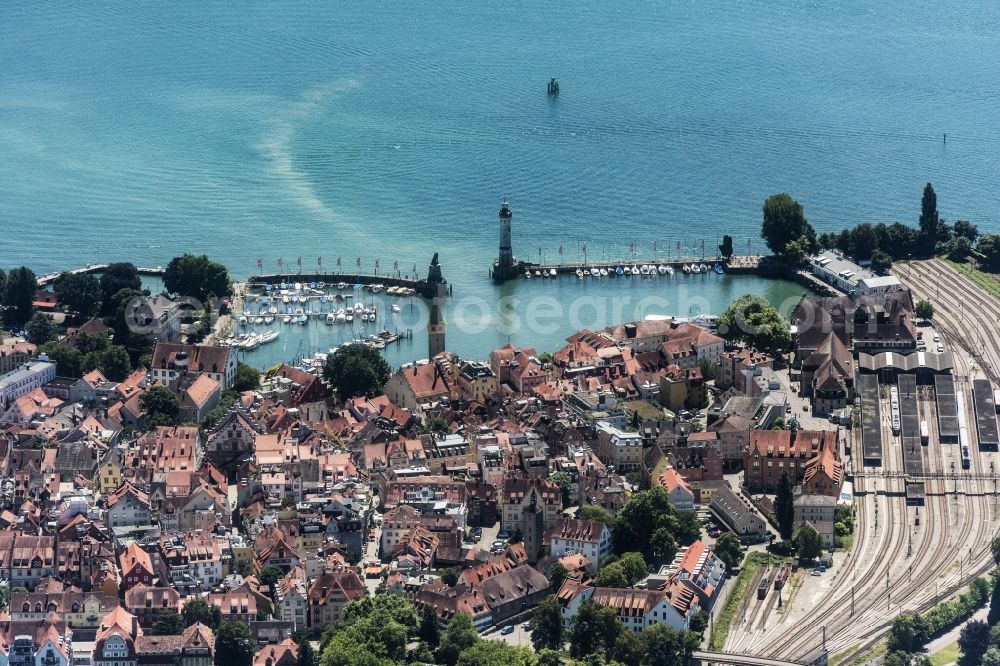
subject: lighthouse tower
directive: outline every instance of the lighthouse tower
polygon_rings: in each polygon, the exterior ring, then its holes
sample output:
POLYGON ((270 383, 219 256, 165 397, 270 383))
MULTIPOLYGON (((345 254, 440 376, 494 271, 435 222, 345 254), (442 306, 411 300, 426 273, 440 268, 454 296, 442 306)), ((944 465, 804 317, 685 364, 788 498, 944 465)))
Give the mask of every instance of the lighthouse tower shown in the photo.
POLYGON ((499 211, 500 227, 500 233, 499 256, 497 261, 494 265, 493 276, 495 281, 500 282, 516 277, 517 271, 512 250, 511 235, 511 226, 512 212, 508 204, 504 200, 499 211))
POLYGON ((437 253, 435 253, 428 270, 428 285, 431 290, 431 309, 427 327, 428 339, 428 358, 432 359, 447 348, 445 346, 446 324, 443 313, 443 307, 448 294, 448 285, 442 275, 437 253))

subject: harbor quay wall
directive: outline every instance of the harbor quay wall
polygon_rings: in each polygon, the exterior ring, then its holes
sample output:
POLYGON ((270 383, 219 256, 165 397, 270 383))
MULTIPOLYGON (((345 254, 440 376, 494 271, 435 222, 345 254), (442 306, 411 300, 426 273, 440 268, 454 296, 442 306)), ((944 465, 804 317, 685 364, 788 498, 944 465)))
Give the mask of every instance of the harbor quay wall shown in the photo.
POLYGON ((329 283, 344 282, 350 284, 380 284, 387 287, 391 286, 413 288, 420 296, 433 299, 435 286, 431 284, 425 279, 413 279, 389 274, 361 273, 311 272, 303 273, 262 274, 253 276, 246 281, 250 287, 259 287, 267 284, 274 285, 291 282, 324 282, 329 283))

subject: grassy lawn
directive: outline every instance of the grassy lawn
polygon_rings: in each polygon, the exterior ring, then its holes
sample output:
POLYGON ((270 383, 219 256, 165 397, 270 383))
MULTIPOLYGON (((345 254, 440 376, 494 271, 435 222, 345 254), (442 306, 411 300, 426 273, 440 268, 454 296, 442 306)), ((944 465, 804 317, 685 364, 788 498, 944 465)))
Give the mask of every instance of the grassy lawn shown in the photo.
POLYGON ((725 643, 730 627, 735 615, 742 606, 751 583, 762 566, 771 561, 771 556, 766 553, 755 552, 748 555, 743 562, 742 569, 733 586, 720 613, 716 619, 710 638, 709 645, 711 650, 721 650, 725 643))
POLYGON ((859 644, 856 644, 839 653, 835 654, 830 657, 828 662, 828 666, 838 666, 843 660, 846 655, 852 652, 857 648, 859 644))
POLYGON ((956 641, 948 645, 930 657, 932 666, 944 666, 958 661, 959 657, 961 656, 961 652, 956 641))
POLYGON ((853 664, 865 664, 885 654, 887 650, 886 642, 882 641, 869 650, 852 661, 853 664))
POLYGON ((996 298, 1000 299, 1000 281, 994 276, 984 272, 969 264, 954 262, 946 259, 948 264, 960 273, 972 281, 996 298))

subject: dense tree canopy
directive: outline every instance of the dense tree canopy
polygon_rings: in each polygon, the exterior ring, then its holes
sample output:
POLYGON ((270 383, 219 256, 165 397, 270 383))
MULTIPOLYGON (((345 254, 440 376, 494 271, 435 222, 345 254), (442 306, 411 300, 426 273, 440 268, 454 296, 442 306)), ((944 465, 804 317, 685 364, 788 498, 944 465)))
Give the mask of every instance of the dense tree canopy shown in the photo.
POLYGON ((233 389, 238 392, 251 391, 255 390, 259 387, 260 381, 260 372, 256 369, 239 361, 237 368, 236 376, 234 380, 233 389))
POLYGON ((718 319, 718 328, 720 335, 730 340, 741 341, 758 349, 772 351, 781 351, 789 349, 792 344, 792 337, 788 321, 765 299, 759 296, 745 294, 732 303, 718 319))
POLYGON ((390 369, 386 361, 377 350, 361 344, 352 344, 340 347, 335 353, 328 356, 324 368, 324 376, 334 387, 341 399, 361 395, 374 396, 381 392, 390 375, 390 369))
POLYGON ((54 281, 53 286, 60 306, 79 321, 84 321, 97 313, 100 307, 101 293, 100 283, 96 277, 90 274, 64 272, 54 281))
POLYGON ((937 207, 937 197, 931 183, 927 183, 923 192, 921 204, 921 213, 919 219, 920 241, 919 239, 921 253, 925 256, 930 256, 934 254, 940 233, 940 220, 937 207))
POLYGON ((115 295, 124 288, 137 291, 141 290, 141 280, 134 263, 111 263, 102 273, 99 280, 101 296, 101 315, 110 316, 114 314, 116 304, 115 295))
POLYGON ((570 653, 572 657, 577 658, 600 652, 610 652, 614 647, 619 635, 625 629, 613 608, 601 606, 588 599, 582 602, 572 623, 569 630, 570 653))
POLYGON ((437 655, 439 663, 445 666, 455 666, 462 652, 474 645, 480 639, 473 622, 472 616, 464 612, 460 612, 453 617, 441 637, 437 655))
POLYGON ((150 632, 154 635, 179 635, 183 632, 184 626, 182 617, 177 613, 169 608, 161 611, 157 614, 157 618, 152 626, 150 632))
POLYGON ((54 335, 54 327, 49 317, 41 312, 36 312, 27 323, 26 327, 27 338, 30 343, 37 345, 41 345, 52 339, 54 335))
POLYGON ((202 597, 192 597, 187 600, 182 609, 182 616, 185 627, 189 627, 198 622, 204 624, 214 631, 220 627, 221 623, 221 610, 218 606, 210 605, 202 597))
POLYGON ((926 300, 920 300, 915 305, 915 314, 919 319, 927 321, 932 320, 934 316, 934 307, 932 303, 926 300))
POLYGON ((10 327, 20 327, 27 323, 32 314, 33 304, 38 286, 35 274, 29 269, 23 266, 12 270, 5 276, 3 293, 4 321, 10 327))
POLYGON ((514 646, 498 640, 479 640, 462 652, 457 661, 457 666, 535 666, 535 657, 531 650, 526 647, 514 646))
POLYGON ((215 666, 250 666, 253 660, 254 652, 254 641, 248 624, 240 621, 226 621, 221 624, 216 634, 215 657, 215 666))
POLYGON ((614 548, 618 553, 633 552, 641 553, 646 559, 660 561, 672 559, 679 545, 688 545, 700 536, 700 525, 694 512, 680 512, 670 503, 668 494, 660 485, 651 489, 633 493, 619 512, 614 531, 614 548))
POLYGON ((146 413, 146 419, 150 425, 170 425, 174 423, 179 413, 179 401, 175 393, 165 386, 154 386, 140 396, 140 404, 146 413))
POLYGON ((219 297, 231 294, 231 285, 227 269, 221 264, 210 261, 206 255, 197 256, 189 254, 185 254, 171 260, 166 269, 163 278, 164 285, 168 292, 179 295, 192 297, 204 302, 211 295, 219 297))
POLYGON ((965 260, 972 250, 972 242, 967 238, 963 236, 955 236, 947 242, 946 249, 949 259, 960 262, 965 260))
POLYGON ((801 560, 808 561, 813 560, 821 554, 822 550, 822 544, 820 536, 814 527, 810 523, 805 523, 796 532, 795 538, 798 554, 801 560))
POLYGON ((594 504, 584 504, 577 509, 576 518, 583 520, 595 520, 604 523, 608 528, 613 530, 617 521, 616 516, 602 506, 594 504))
POLYGON ((742 547, 736 535, 731 532, 727 531, 718 538, 715 545, 714 552, 726 565, 729 570, 733 570, 741 564, 743 557, 742 547))
POLYGON ((775 517, 778 524, 779 533, 782 538, 786 540, 791 539, 794 526, 794 501, 793 497, 792 484, 787 472, 783 471, 780 477, 777 485, 774 505, 775 509, 775 517))
POLYGON ((980 256, 982 267, 990 271, 1000 271, 1000 234, 986 234, 979 237, 975 250, 980 256))
POLYGON ((763 223, 761 236, 775 255, 798 259, 812 251, 816 240, 815 232, 805 217, 803 207, 788 194, 782 193, 769 196, 763 204, 763 223))
POLYGON ((546 648, 561 650, 564 642, 561 607, 556 596, 552 594, 545 598, 536 608, 531 619, 532 637, 532 644, 537 651, 546 648))

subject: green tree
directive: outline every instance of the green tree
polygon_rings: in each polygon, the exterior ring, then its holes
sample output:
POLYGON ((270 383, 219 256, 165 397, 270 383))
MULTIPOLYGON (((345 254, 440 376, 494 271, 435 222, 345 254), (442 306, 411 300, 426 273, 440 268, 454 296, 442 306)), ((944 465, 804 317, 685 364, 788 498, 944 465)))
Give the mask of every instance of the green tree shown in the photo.
POLYGON ((580 506, 576 513, 576 517, 581 520, 595 520, 604 524, 613 531, 617 521, 616 516, 600 505, 592 504, 585 504, 580 506))
POLYGON ((994 583, 993 589, 991 594, 990 605, 987 619, 987 623, 992 626, 996 625, 1000 626, 1000 579, 998 577, 994 583))
POLYGON ((873 272, 879 275, 887 275, 891 268, 893 259, 891 255, 880 249, 876 249, 871 256, 871 263, 870 267, 873 272))
POLYGON ((976 245, 976 250, 982 259, 982 266, 989 271, 996 271, 1000 270, 1000 234, 986 234, 980 237, 976 245))
POLYGON ((789 244, 795 243, 794 253, 798 254, 811 252, 816 239, 815 232, 804 216, 803 207, 788 194, 784 193, 768 196, 763 205, 763 222, 761 236, 766 242, 771 251, 780 256, 788 255, 789 244))
POLYGON ((581 604, 569 630, 570 654, 575 659, 600 652, 608 652, 613 649, 620 633, 625 630, 614 609, 598 605, 589 599, 581 604))
POLYGON ((822 550, 822 546, 821 539, 818 533, 810 524, 806 523, 800 527, 795 536, 799 556, 801 560, 810 561, 819 556, 822 550))
POLYGON ((184 605, 182 609, 182 616, 185 628, 199 622, 207 626, 214 631, 218 630, 221 624, 221 611, 218 606, 210 605, 203 598, 197 597, 189 599, 184 605))
POLYGON ((251 666, 254 654, 254 645, 249 626, 245 622, 235 621, 226 621, 221 624, 217 632, 215 650, 215 666, 251 666))
POLYGON ((275 565, 268 565, 262 569, 257 579, 263 584, 268 586, 273 591, 277 583, 284 577, 284 573, 281 568, 275 565))
POLYGON ((380 622, 385 621, 395 622, 404 628, 408 634, 413 634, 416 630, 419 620, 415 607, 407 600, 391 595, 376 595, 374 596, 367 596, 360 600, 348 603, 344 608, 343 616, 345 622, 353 622, 363 619, 374 619, 380 622))
POLYGON ((1000 666, 1000 646, 992 646, 984 653, 979 666, 1000 666))
POLYGON ((953 232, 954 236, 959 236, 967 238, 970 242, 974 243, 979 236, 979 231, 976 225, 966 220, 957 220, 954 225, 953 232))
POLYGON ((950 239, 947 244, 947 253, 949 258, 953 261, 960 262, 964 261, 972 251, 972 244, 970 240, 963 236, 957 236, 950 239))
POLYGON ((304 639, 298 642, 298 657, 297 666, 319 666, 319 661, 318 656, 312 646, 310 641, 308 639, 304 639))
POLYGON ((449 433, 449 424, 447 420, 437 414, 426 419, 421 429, 422 433, 426 434, 449 433))
MULTIPOLYGON (((645 654, 644 646, 639 636, 631 630, 625 630, 620 632, 609 655, 604 656, 608 660, 613 659, 615 663, 626 664, 642 664, 645 654)), ((596 657, 600 655, 592 655, 596 657)))
POLYGON ((594 584, 598 587, 625 588, 630 586, 626 573, 618 561, 605 565, 598 570, 594 578, 594 584))
POLYGON ((479 640, 461 653, 457 662, 457 666, 535 666, 535 659, 531 650, 525 647, 514 646, 498 640, 479 640))
POLYGON ((131 361, 128 352, 124 346, 114 345, 99 353, 96 359, 96 366, 106 378, 112 381, 119 382, 125 379, 132 371, 131 361))
POLYGON ((523 532, 520 526, 515 526, 507 540, 507 544, 518 544, 523 542, 523 532))
POLYGON ((461 612, 453 616, 441 638, 440 644, 437 654, 438 662, 446 666, 455 666, 462 652, 469 648, 480 639, 470 614, 461 612))
POLYGON ((980 662, 990 643, 990 627, 985 621, 971 620, 964 625, 960 633, 958 643, 962 653, 959 663, 965 666, 977 666, 980 662))
POLYGON ((779 533, 783 539, 787 540, 791 538, 794 526, 794 502, 791 481, 787 473, 783 471, 780 476, 776 490, 775 500, 774 504, 775 508, 775 514, 778 525, 779 533))
POLYGON ((1000 567, 1000 537, 995 537, 991 543, 991 550, 995 563, 1000 567))
POLYGON ((549 476, 549 480, 560 486, 563 507, 569 506, 572 502, 573 481, 567 472, 559 471, 553 473, 549 476))
POLYGON ((872 255, 878 248, 878 237, 875 229, 871 223, 863 223, 856 226, 851 233, 851 250, 850 254, 858 261, 863 261, 871 259, 872 255))
POLYGON ((150 630, 153 635, 180 635, 184 629, 183 621, 180 615, 171 609, 166 609, 159 612, 156 620, 153 624, 150 630))
POLYGON ((725 234, 719 248, 720 255, 727 261, 730 260, 734 253, 733 240, 731 235, 725 234))
POLYGON ((549 594, 536 608, 531 618, 532 644, 536 651, 548 648, 555 650, 562 650, 564 641, 561 608, 557 598, 554 594, 549 594))
POLYGON ((642 553, 645 558, 656 560, 671 559, 678 543, 688 545, 700 536, 700 526, 694 512, 679 512, 670 502, 666 490, 660 486, 649 489, 633 493, 619 512, 613 532, 615 549, 618 554, 633 551, 642 553))
POLYGON ((4 285, 3 304, 6 308, 4 312, 4 321, 9 327, 19 328, 29 321, 32 315, 33 304, 38 287, 35 274, 28 268, 21 266, 10 271, 6 276, 4 285))
POLYGON ((906 612, 896 616, 893 620, 887 642, 888 652, 919 652, 928 639, 926 623, 921 615, 915 612, 906 612))
POLYGON ((569 577, 569 573, 565 566, 558 562, 553 563, 549 569, 548 576, 550 583, 550 589, 553 593, 557 593, 562 586, 565 580, 569 577))
POLYGON ((84 321, 97 313, 100 304, 101 294, 100 282, 92 274, 63 272, 53 283, 53 289, 57 296, 59 305, 79 321, 84 321))
POLYGON ((27 340, 33 344, 37 345, 41 345, 51 340, 54 336, 54 328, 52 323, 48 316, 40 312, 36 312, 28 322, 26 326, 27 340))
POLYGON ((627 584, 629 588, 645 578, 649 573, 647 564, 641 553, 637 552, 629 552, 621 555, 617 562, 622 568, 626 576, 627 584))
POLYGON ((742 547, 736 535, 731 532, 727 531, 717 539, 714 550, 716 556, 726 564, 728 570, 732 570, 736 568, 741 564, 743 557, 742 547))
POLYGON ((238 363, 236 375, 234 379, 233 390, 239 392, 252 391, 258 389, 260 382, 260 372, 251 366, 241 362, 238 363))
POLYGON ((140 396, 140 405, 146 413, 146 418, 151 425, 169 425, 174 423, 179 413, 179 401, 176 395, 168 388, 164 386, 154 386, 140 396))
POLYGON ((545 649, 538 652, 537 655, 536 666, 563 666, 562 655, 558 651, 550 649, 545 649))
POLYGON ((99 280, 101 296, 101 315, 110 316, 114 314, 117 303, 114 297, 120 290, 127 289, 138 291, 142 289, 141 279, 134 264, 130 263, 111 263, 102 273, 99 280))
POLYGON ((650 666, 671 666, 690 663, 693 653, 697 646, 697 638, 692 634, 677 631, 664 624, 656 624, 642 631, 641 640, 644 648, 645 658, 642 664, 650 666))
POLYGON ((390 369, 386 361, 378 351, 365 345, 352 344, 340 347, 335 353, 328 356, 324 368, 324 376, 335 388, 341 399, 361 395, 374 396, 381 392, 390 375, 390 369))
POLYGON ((428 645, 436 648, 439 642, 440 636, 440 632, 438 620, 435 607, 431 604, 424 604, 421 610, 419 627, 417 632, 417 636, 428 645))
POLYGON ((192 297, 204 302, 211 295, 221 297, 231 294, 232 290, 227 269, 221 264, 210 261, 206 255, 197 256, 189 254, 185 254, 180 257, 176 257, 169 262, 164 273, 163 282, 167 291, 174 294, 192 297))
POLYGON ((915 312, 918 318, 922 320, 929 321, 933 319, 934 315, 934 309, 933 304, 926 300, 920 300, 915 305, 915 312))
POLYGON ((460 576, 458 570, 451 566, 450 568, 444 569, 441 574, 441 581, 450 587, 454 587, 458 582, 460 576))
POLYGON ((82 376, 81 366, 82 362, 82 355, 76 348, 57 342, 51 341, 40 346, 38 350, 40 355, 44 355, 57 365, 57 372, 60 376, 74 378, 78 378, 82 376))
POLYGON ((937 198, 931 183, 927 183, 923 191, 921 206, 921 214, 919 220, 920 239, 919 241, 921 250, 924 256, 934 255, 940 232, 939 228, 940 220, 937 208, 937 198))
POLYGON ((749 294, 745 294, 732 303, 719 318, 718 325, 719 334, 730 340, 741 341, 759 349, 781 351, 791 348, 792 337, 788 321, 764 298, 749 294))

